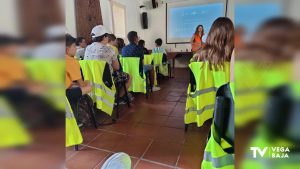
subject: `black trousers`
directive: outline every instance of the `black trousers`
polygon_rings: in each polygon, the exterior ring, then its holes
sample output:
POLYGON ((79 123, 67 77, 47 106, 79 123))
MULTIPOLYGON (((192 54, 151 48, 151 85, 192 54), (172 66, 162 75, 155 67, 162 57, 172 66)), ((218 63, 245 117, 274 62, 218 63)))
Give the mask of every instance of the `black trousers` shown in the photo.
POLYGON ((73 112, 77 111, 77 104, 79 99, 82 95, 82 93, 81 88, 77 87, 75 88, 66 89, 66 95, 73 111, 73 112))

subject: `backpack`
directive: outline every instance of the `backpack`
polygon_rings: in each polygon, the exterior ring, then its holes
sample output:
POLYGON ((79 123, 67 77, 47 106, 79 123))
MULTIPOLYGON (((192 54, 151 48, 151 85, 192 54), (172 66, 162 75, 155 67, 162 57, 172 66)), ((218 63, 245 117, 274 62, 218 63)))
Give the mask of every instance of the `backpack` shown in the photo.
POLYGON ((93 127, 91 126, 97 127, 94 109, 93 110, 94 104, 90 96, 86 94, 85 94, 78 99, 76 115, 78 124, 82 124, 82 127, 93 127))

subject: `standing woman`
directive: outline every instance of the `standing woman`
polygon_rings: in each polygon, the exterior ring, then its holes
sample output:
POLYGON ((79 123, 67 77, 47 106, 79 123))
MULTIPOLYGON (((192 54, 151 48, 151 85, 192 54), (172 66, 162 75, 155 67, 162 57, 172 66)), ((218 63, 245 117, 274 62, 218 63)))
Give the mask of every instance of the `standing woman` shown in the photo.
POLYGON ((225 17, 218 17, 214 22, 209 32, 207 37, 205 46, 199 51, 195 54, 192 60, 193 61, 208 61, 211 67, 218 69, 218 68, 223 66, 225 62, 230 62, 232 54, 234 47, 234 27, 232 22, 229 18, 225 17))
POLYGON ((204 30, 203 25, 198 25, 194 33, 194 34, 191 39, 192 51, 193 52, 195 53, 196 52, 202 47, 204 43, 203 44, 202 38, 204 35, 204 30))

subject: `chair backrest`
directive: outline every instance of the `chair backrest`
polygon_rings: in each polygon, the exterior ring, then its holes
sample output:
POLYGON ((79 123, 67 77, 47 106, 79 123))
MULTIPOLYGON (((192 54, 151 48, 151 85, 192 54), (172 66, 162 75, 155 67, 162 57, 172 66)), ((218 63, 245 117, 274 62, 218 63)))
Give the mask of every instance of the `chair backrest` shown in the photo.
POLYGON ((151 54, 145 54, 144 57, 144 65, 152 64, 154 56, 151 54))
POLYGON ((94 83, 99 83, 103 82, 107 88, 108 86, 111 90, 113 86, 113 82, 109 66, 107 62, 99 60, 81 60, 80 63, 83 76, 85 80, 88 80, 94 83))
POLYGON ((141 62, 139 57, 120 57, 120 61, 124 72, 128 73, 130 75, 131 79, 131 84, 128 90, 129 91, 146 93, 146 78, 144 73, 143 70, 141 72, 140 69, 141 62))
POLYGON ((233 146, 234 144, 234 102, 232 93, 230 88, 230 84, 228 83, 226 84, 221 86, 217 91, 216 96, 216 100, 213 119, 214 129, 215 129, 214 134, 215 140, 219 143, 221 142, 221 138, 225 139, 228 143, 233 146))
POLYGON ((152 53, 153 58, 153 62, 155 66, 162 65, 163 61, 163 53, 152 53))

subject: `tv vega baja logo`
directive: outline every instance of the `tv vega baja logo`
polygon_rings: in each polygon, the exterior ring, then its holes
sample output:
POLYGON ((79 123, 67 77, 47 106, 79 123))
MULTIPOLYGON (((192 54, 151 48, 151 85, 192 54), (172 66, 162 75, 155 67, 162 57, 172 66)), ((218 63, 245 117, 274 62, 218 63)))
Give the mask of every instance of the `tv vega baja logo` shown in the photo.
POLYGON ((288 154, 290 151, 288 147, 262 147, 264 148, 258 147, 250 147, 250 149, 252 152, 252 154, 253 158, 262 157, 262 158, 265 157, 271 158, 282 159, 289 158, 289 156, 288 154))

